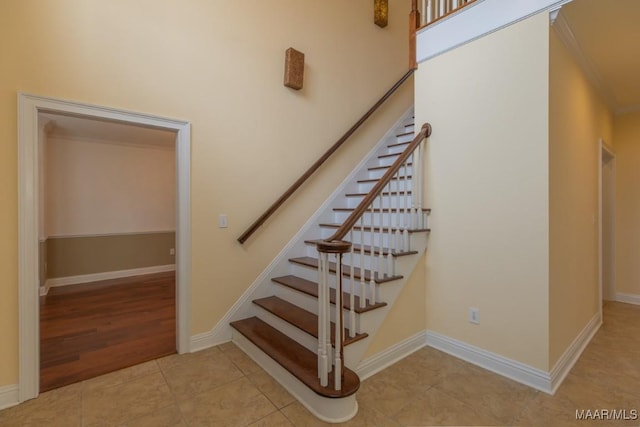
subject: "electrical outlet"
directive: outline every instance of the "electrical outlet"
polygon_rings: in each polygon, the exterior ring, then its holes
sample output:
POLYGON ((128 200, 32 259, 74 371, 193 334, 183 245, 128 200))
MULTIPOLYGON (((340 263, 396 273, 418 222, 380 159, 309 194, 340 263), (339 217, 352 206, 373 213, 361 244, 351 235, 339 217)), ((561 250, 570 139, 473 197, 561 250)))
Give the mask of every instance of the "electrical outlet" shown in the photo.
POLYGON ((169 253, 171 256, 175 255, 175 248, 171 248, 169 251, 169 253))
POLYGON ((478 324, 480 324, 479 313, 479 308, 471 307, 469 308, 468 319, 469 323, 478 324))
POLYGON ((219 217, 219 228, 226 228, 228 227, 227 216, 226 214, 220 214, 219 217))

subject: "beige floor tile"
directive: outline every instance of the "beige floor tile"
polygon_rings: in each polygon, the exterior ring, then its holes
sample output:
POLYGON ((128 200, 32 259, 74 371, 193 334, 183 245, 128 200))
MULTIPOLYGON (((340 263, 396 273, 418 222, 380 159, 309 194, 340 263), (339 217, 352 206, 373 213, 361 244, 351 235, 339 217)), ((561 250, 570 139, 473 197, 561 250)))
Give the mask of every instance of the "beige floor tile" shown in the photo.
POLYGON ((156 373, 140 377, 125 383, 105 388, 97 388, 86 392, 83 396, 83 417, 84 427, 122 425, 129 421, 151 414, 160 409, 172 405, 174 401, 168 386, 161 373, 156 373))
POLYGON ((333 425, 325 422, 324 422, 317 418, 312 414, 299 402, 295 402, 287 406, 280 410, 295 427, 328 427, 333 425))
POLYGON ((234 343, 230 342, 221 345, 220 348, 223 354, 242 372, 246 375, 262 370, 262 368, 249 357, 239 348, 234 344, 234 343))
POLYGON ((295 401, 295 398, 290 394, 272 377, 264 370, 260 369, 259 371, 255 371, 247 375, 247 377, 271 402, 279 409, 284 407, 295 401))
POLYGON ((41 394, 37 399, 34 399, 0 412, 0 426, 5 427, 24 426, 79 427, 81 424, 82 389, 81 384, 74 384, 41 394))
POLYGON ((99 388, 108 387, 124 383, 138 377, 159 372, 158 364, 155 360, 136 365, 120 370, 96 377, 82 382, 84 392, 99 388))
POLYGON ((590 427, 590 424, 576 420, 576 407, 574 403, 567 399, 556 396, 550 396, 544 393, 538 393, 526 406, 519 416, 515 420, 514 425, 522 426, 541 427, 548 427, 552 426, 567 427, 577 426, 590 427))
POLYGON ((415 398, 402 407, 392 418, 397 422, 405 426, 495 426, 504 425, 501 422, 483 413, 478 412, 472 407, 434 388, 432 388, 423 395, 415 398))
POLYGON ((187 427, 183 420, 182 415, 176 405, 172 405, 158 410, 150 414, 123 424, 121 427, 187 427))
POLYGON ((283 414, 279 411, 271 414, 249 425, 249 427, 292 427, 293 425, 283 414))
POLYGON ((377 374, 361 383, 361 387, 357 393, 357 400, 363 404, 374 407, 379 411, 386 416, 390 416, 394 414, 404 406, 416 395, 413 391, 397 384, 395 380, 387 376, 377 374))
MULTIPOLYGON (((359 404, 358 412, 354 418, 346 422, 337 424, 342 427, 367 427, 371 426, 380 427, 400 427, 400 424, 386 417, 381 413, 372 407, 363 404, 359 404)), ((297 427, 323 427, 335 425, 324 422, 318 419, 312 414, 298 401, 282 409, 282 411, 293 424, 297 427)))
POLYGON ((527 403, 537 394, 535 390, 484 370, 474 368, 461 372, 454 372, 443 376, 441 380, 434 388, 471 406, 477 411, 488 415, 498 420, 505 425, 510 425, 522 411, 527 403))
POLYGON ((222 352, 216 349, 216 351, 207 350, 200 352, 175 356, 170 356, 170 359, 160 359, 159 365, 172 391, 178 400, 184 400, 194 395, 220 386, 241 378, 243 374, 222 352))
POLYGON ((187 400, 180 402, 180 409, 188 425, 200 427, 215 426, 245 426, 255 422, 278 410, 248 379, 244 377, 230 383, 197 395, 187 400))

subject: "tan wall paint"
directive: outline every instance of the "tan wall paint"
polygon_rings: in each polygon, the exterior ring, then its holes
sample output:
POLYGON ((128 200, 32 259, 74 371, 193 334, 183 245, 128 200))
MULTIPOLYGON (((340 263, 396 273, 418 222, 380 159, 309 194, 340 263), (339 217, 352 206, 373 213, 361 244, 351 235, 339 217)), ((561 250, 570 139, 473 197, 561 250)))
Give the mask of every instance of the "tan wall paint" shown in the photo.
POLYGON ((425 191, 427 206, 433 208, 426 269, 427 329, 541 369, 548 368, 548 61, 548 14, 542 13, 421 64, 416 77, 416 117, 418 122, 429 121, 433 126, 433 133, 427 145, 425 191), (467 322, 468 307, 480 308, 480 325, 473 325, 467 322))
POLYGON ((616 279, 616 292, 634 295, 640 295, 640 271, 638 267, 638 259, 640 259, 640 194, 638 190, 640 181, 640 112, 615 117, 614 123, 614 140, 616 156, 616 279))
POLYGON ((46 252, 48 268, 47 273, 47 278, 59 278, 90 274, 175 264, 175 256, 170 254, 170 249, 175 248, 175 232, 164 232, 162 233, 141 233, 99 236, 93 236, 54 238, 48 239, 46 252))
MULTIPOLYGON (((391 308, 385 320, 377 332, 366 353, 364 358, 372 356, 421 332, 425 330, 426 316, 425 260, 423 255, 423 259, 419 261, 415 269, 403 288, 400 294, 391 308)), ((414 236, 421 239, 423 236, 414 236)))
POLYGON ((61 0, 54 2, 27 0, 0 3, 0 50, 3 64, 0 71, 0 198, 0 386, 18 382, 17 204, 16 93, 21 91, 188 120, 192 123, 192 334, 210 330, 302 225, 380 137, 412 103, 413 89, 410 81, 343 150, 243 247, 234 240, 244 229, 406 71, 409 0, 391 0, 389 26, 382 30, 372 23, 372 3, 368 0, 238 2, 234 0, 177 2, 166 0, 103 1, 99 0, 61 0), (305 88, 298 93, 282 86, 284 51, 290 46, 306 53, 305 88), (217 229, 216 219, 219 212, 229 215, 229 229, 217 229))
POLYGON ((175 149, 171 146, 137 145, 120 141, 99 141, 83 138, 49 136, 47 141, 45 214, 47 237, 62 237, 141 232, 174 231, 176 226, 175 190, 176 186, 175 163, 175 149))
POLYGON ((552 368, 576 337, 598 311, 599 288, 598 275, 598 182, 599 140, 612 141, 612 116, 556 34, 550 30, 550 44, 549 175, 549 244, 549 290, 550 368, 552 368))

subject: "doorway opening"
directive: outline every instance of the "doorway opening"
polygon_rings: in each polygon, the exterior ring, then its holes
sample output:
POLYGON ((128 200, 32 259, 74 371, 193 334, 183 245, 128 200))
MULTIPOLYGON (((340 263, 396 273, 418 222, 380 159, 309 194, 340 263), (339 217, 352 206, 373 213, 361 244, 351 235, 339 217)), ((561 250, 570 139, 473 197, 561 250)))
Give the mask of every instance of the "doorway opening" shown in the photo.
POLYGON ((38 113, 39 140, 39 210, 40 354, 40 393, 167 355, 176 352, 175 289, 175 192, 175 132, 89 118, 49 113, 38 113))
POLYGON ((600 150, 599 161, 599 224, 600 258, 600 310, 605 301, 617 301, 615 278, 615 191, 616 169, 616 157, 613 149, 600 139, 599 150, 600 150))
POLYGON ((188 122, 109 108, 20 93, 18 97, 19 210, 19 398, 21 402, 38 396, 40 385, 40 329, 39 325, 40 261, 40 204, 39 189, 42 176, 39 165, 43 158, 41 150, 38 146, 39 134, 42 129, 39 125, 39 114, 51 114, 65 116, 171 132, 174 136, 175 164, 175 332, 175 347, 179 353, 188 352, 190 343, 190 270, 190 126, 188 122))

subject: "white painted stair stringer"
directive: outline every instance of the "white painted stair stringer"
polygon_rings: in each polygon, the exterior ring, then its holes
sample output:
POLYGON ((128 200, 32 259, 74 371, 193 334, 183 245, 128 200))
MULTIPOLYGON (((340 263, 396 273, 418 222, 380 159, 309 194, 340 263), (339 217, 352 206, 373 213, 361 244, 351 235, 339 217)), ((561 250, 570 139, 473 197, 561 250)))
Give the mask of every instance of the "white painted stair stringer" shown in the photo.
POLYGON ((377 156, 390 152, 386 145, 396 143, 396 135, 405 129, 405 124, 412 122, 413 107, 407 110, 345 179, 281 251, 228 311, 209 332, 192 337, 191 351, 197 351, 232 340, 232 329, 229 322, 249 317, 255 313, 252 300, 273 295, 276 284, 272 282, 270 278, 291 274, 291 265, 288 260, 294 257, 304 256, 307 252, 305 241, 321 238, 319 224, 332 221, 333 215, 333 208, 348 206, 344 195, 352 191, 357 180, 369 178, 368 168, 380 163, 377 156))

